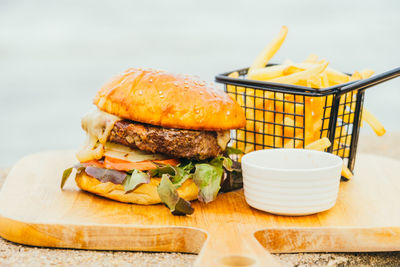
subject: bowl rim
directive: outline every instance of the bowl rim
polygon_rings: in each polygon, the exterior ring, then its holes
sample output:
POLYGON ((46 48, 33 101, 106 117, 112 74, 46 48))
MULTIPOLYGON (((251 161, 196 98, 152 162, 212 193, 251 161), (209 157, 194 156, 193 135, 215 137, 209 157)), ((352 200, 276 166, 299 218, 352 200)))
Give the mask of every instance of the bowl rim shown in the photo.
POLYGON ((300 172, 304 173, 309 172, 325 171, 338 168, 339 167, 341 168, 343 164, 343 159, 340 157, 331 153, 321 151, 297 148, 277 148, 275 149, 265 149, 253 151, 246 154, 242 157, 241 161, 242 165, 245 165, 252 168, 259 170, 267 171, 286 172, 290 173, 295 172, 300 172), (330 165, 326 167, 307 168, 297 169, 299 168, 294 169, 278 168, 262 166, 255 164, 249 162, 249 158, 255 156, 255 154, 272 153, 275 151, 284 151, 282 150, 288 151, 290 156, 290 151, 296 151, 296 153, 312 154, 327 155, 333 159, 337 161, 337 163, 330 165))

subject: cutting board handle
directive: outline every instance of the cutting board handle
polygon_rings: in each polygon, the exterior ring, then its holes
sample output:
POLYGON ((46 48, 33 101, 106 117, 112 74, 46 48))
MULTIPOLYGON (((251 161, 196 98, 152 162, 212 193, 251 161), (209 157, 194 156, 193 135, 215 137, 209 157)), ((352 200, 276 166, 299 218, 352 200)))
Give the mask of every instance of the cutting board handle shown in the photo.
POLYGON ((254 230, 246 229, 246 226, 229 224, 229 228, 224 225, 224 227, 214 227, 208 230, 208 237, 194 265, 196 267, 231 267, 236 266, 251 267, 260 266, 258 267, 271 266, 281 266, 276 259, 261 246, 254 236, 254 230))

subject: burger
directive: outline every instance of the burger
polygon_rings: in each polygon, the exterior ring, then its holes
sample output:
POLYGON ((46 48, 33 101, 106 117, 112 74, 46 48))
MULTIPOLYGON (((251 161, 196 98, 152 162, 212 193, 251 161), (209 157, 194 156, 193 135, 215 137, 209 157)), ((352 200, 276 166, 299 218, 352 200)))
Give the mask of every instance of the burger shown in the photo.
POLYGON ((163 71, 132 68, 113 78, 99 90, 93 101, 95 107, 82 118, 81 125, 86 134, 86 141, 76 154, 79 163, 65 170, 62 177, 61 189, 74 170, 76 185, 83 190, 107 198, 122 202, 146 205, 164 203, 175 215, 190 214, 194 211, 189 201, 197 199, 206 203, 215 200, 222 185, 231 172, 237 171, 229 155, 241 152, 227 146, 230 140, 230 130, 245 127, 245 115, 240 105, 228 95, 209 84, 196 78, 185 75, 176 75, 163 71))

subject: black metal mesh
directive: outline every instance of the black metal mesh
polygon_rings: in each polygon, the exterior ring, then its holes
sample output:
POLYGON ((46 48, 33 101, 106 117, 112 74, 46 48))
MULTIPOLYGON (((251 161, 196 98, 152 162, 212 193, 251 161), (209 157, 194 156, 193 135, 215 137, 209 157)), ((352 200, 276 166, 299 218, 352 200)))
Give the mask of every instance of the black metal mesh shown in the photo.
MULTIPOLYGON (((359 129, 359 120, 363 98, 363 92, 352 91, 341 95, 330 92, 325 95, 320 93, 314 95, 312 92, 304 93, 293 90, 289 93, 286 87, 281 90, 275 86, 270 88, 265 87, 261 89, 255 86, 238 86, 233 83, 225 83, 225 91, 239 103, 246 113, 247 124, 245 128, 236 130, 232 138, 233 146, 240 149, 246 153, 255 150, 270 148, 303 148, 314 141, 324 137, 328 137, 333 145, 326 150, 341 157, 349 168, 353 171, 355 151, 354 135, 359 133, 353 129, 359 129)), ((246 73, 241 72, 239 79, 244 78, 246 73)))

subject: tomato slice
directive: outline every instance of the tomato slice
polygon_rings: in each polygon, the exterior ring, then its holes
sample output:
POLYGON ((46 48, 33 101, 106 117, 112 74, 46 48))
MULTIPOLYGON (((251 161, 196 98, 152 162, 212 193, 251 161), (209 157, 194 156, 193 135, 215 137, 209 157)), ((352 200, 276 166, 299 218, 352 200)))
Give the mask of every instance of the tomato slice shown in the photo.
POLYGON ((148 160, 137 162, 131 162, 114 158, 109 157, 105 157, 104 163, 104 167, 109 169, 113 169, 123 171, 129 171, 135 169, 140 171, 144 171, 158 168, 158 167, 155 163, 175 165, 179 164, 179 161, 175 159, 160 160, 156 160, 152 161, 148 160))
POLYGON ((91 166, 99 167, 100 168, 104 168, 104 164, 98 160, 92 160, 84 162, 81 163, 87 164, 91 166))
POLYGON ((175 159, 168 159, 166 160, 153 160, 153 162, 161 164, 176 166, 177 165, 180 163, 179 160, 175 159))

